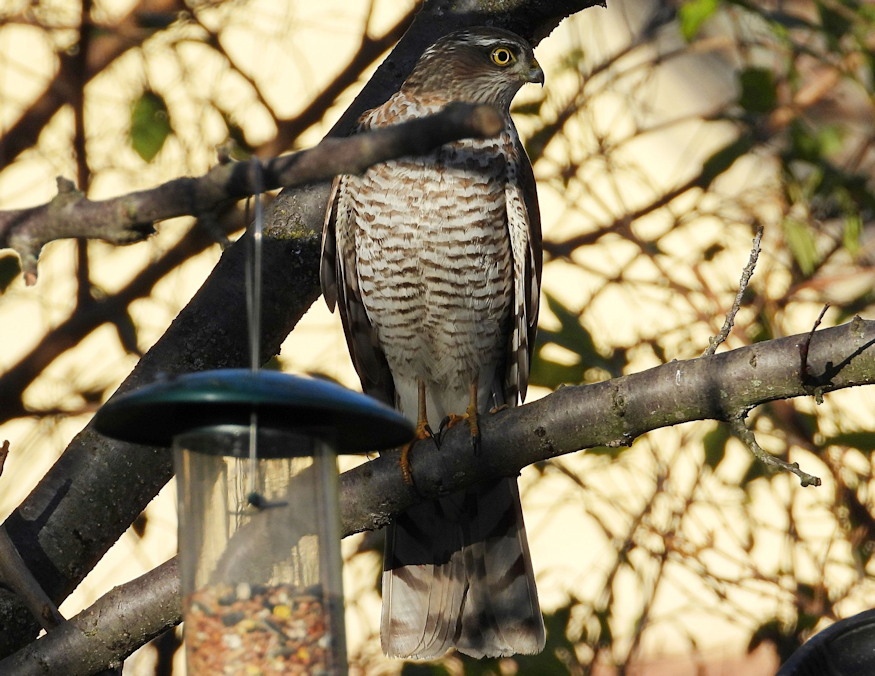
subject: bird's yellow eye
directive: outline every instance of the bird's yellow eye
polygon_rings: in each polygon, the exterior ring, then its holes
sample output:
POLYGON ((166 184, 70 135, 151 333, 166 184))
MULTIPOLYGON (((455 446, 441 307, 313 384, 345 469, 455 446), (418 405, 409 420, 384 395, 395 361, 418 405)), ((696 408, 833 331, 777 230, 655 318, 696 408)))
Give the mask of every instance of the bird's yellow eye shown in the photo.
POLYGON ((508 49, 504 47, 497 47, 490 53, 490 58, 493 63, 501 67, 505 67, 513 63, 516 59, 512 52, 508 49))

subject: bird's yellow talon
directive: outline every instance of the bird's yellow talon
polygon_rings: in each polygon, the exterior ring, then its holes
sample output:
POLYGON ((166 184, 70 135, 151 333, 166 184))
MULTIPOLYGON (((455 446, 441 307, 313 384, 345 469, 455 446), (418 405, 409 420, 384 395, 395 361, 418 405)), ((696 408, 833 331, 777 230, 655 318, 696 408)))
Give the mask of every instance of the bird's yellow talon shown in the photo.
POLYGON ((468 415, 448 414, 444 420, 441 425, 441 430, 448 429, 454 427, 466 419, 468 415))
POLYGON ((479 440, 480 436, 479 421, 479 414, 476 407, 476 402, 472 401, 469 405, 465 417, 467 420, 471 435, 473 437, 479 440))
POLYGON ((411 447, 414 442, 409 443, 404 445, 401 450, 399 463, 402 476, 404 483, 410 486, 413 486, 412 470, 410 464, 409 458, 411 447))

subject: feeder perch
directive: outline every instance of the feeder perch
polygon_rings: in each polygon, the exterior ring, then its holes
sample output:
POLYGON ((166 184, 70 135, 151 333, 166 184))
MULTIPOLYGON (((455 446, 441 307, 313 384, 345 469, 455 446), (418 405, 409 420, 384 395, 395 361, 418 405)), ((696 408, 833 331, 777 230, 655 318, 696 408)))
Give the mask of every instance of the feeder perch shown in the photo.
POLYGON ((173 447, 178 489, 180 556, 188 675, 220 674, 273 676, 281 674, 346 675, 336 454, 374 451, 403 444, 412 438, 412 425, 399 413, 370 398, 328 382, 269 371, 232 369, 189 374, 159 382, 111 400, 95 415, 95 427, 104 435, 132 442, 173 447))

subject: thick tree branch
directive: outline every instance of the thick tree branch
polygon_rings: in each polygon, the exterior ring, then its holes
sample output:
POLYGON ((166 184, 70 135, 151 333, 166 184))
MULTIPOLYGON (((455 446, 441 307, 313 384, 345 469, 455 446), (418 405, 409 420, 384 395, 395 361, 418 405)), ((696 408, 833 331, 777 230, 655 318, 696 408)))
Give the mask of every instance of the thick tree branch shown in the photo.
MULTIPOLYGON (((72 237, 100 239, 115 244, 126 244, 142 240, 152 233, 154 222, 173 217, 211 212, 228 202, 253 195, 258 190, 250 161, 221 163, 199 178, 178 178, 157 187, 102 201, 93 201, 86 198, 66 179, 58 179, 59 193, 50 203, 28 209, 0 212, 0 246, 14 249, 21 257, 23 273, 28 284, 35 283, 38 257, 43 246, 50 241, 72 237)), ((464 137, 486 137, 498 133, 502 125, 499 114, 489 106, 455 103, 436 115, 345 138, 327 138, 311 149, 271 159, 263 164, 261 186, 268 190, 327 180, 339 173, 359 173, 372 164, 408 154, 421 154, 433 148, 464 137)))
MULTIPOLYGON (((488 416, 481 421, 482 444, 480 453, 471 453, 469 431, 462 425, 446 434, 438 451, 429 439, 416 444, 411 453, 415 489, 402 479, 397 452, 390 452, 341 475, 342 528, 345 535, 386 526, 392 516, 425 499, 442 496, 497 476, 514 476, 527 465, 593 446, 626 446, 648 431, 694 420, 713 419, 734 423, 740 413, 771 400, 812 395, 812 385, 805 382, 798 350, 811 334, 802 334, 687 361, 675 361, 644 371, 593 385, 564 388, 536 402, 488 416)), ((137 603, 139 614, 119 614, 105 598, 57 630, 0 663, 0 671, 20 674, 89 674, 77 668, 90 655, 99 653, 106 662, 88 661, 88 668, 116 663, 139 646, 137 641, 155 635, 179 620, 179 585, 171 562, 110 593, 131 603, 126 587, 149 600, 137 603), (108 645, 120 626, 124 626, 133 637, 108 645), (56 670, 41 670, 43 663, 56 670), (174 609, 176 618, 167 616, 174 609)), ((848 324, 814 333, 809 343, 808 362, 821 393, 875 382, 875 322, 856 319, 848 324)))
POLYGON ((712 419, 730 422, 756 405, 775 400, 822 393, 844 388, 875 383, 875 321, 856 319, 848 324, 814 333, 810 342, 807 360, 816 382, 806 382, 799 350, 810 334, 802 334, 757 344, 698 359, 670 362, 646 371, 587 386, 565 387, 536 402, 485 417, 481 422, 482 453, 472 455, 466 429, 450 430, 442 440, 440 452, 428 447, 429 440, 418 443, 411 452, 415 489, 402 482, 396 454, 386 454, 342 475, 342 510, 346 534, 385 525, 393 515, 424 498, 441 496, 493 476, 513 476, 529 464, 582 449, 598 446, 620 447, 630 445, 641 433, 689 421, 712 419))

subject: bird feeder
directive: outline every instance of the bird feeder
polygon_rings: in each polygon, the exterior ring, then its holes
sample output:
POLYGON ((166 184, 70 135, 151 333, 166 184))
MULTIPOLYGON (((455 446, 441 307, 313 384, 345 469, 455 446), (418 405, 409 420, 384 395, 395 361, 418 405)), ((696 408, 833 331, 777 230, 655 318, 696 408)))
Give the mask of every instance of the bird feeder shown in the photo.
POLYGON ((160 382, 112 399, 95 415, 96 428, 105 435, 138 443, 173 446, 178 489, 180 556, 188 675, 222 674, 271 676, 275 674, 346 674, 336 454, 366 452, 403 444, 412 437, 412 425, 399 413, 370 398, 328 382, 274 372, 231 369, 190 374, 160 382))

